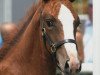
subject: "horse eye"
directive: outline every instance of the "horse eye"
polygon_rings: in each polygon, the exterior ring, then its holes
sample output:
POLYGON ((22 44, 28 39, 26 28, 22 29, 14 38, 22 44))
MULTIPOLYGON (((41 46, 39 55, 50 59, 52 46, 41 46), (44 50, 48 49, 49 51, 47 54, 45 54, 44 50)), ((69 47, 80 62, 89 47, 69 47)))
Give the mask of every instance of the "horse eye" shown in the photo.
POLYGON ((50 20, 47 20, 46 22, 48 27, 53 27, 54 26, 54 22, 50 20))

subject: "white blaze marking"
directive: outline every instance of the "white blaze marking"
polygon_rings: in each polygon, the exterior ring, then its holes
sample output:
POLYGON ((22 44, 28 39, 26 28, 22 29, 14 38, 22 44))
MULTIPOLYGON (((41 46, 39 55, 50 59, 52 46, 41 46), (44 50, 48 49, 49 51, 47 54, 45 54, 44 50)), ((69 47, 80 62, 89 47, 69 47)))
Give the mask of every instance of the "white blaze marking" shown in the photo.
MULTIPOLYGON (((63 26, 64 32, 64 39, 75 39, 74 36, 73 30, 74 30, 73 24, 74 18, 71 12, 67 7, 62 4, 60 10, 58 17, 58 18, 61 22, 63 26)), ((79 60, 77 58, 77 54, 76 45, 73 43, 66 43, 65 46, 66 49, 70 58, 73 56, 73 57, 77 59, 75 60, 79 60)))

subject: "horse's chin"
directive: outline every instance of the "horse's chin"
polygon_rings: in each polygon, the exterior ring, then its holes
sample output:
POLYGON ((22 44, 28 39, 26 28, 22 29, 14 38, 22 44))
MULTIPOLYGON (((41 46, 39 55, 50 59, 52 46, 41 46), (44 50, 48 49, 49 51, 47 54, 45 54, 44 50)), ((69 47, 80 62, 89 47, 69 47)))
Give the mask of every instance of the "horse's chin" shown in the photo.
POLYGON ((59 63, 57 68, 56 71, 57 74, 55 75, 70 75, 70 71, 69 64, 66 62, 64 66, 61 66, 59 63))
POLYGON ((56 71, 56 75, 70 75, 70 69, 69 68, 65 69, 62 71, 61 69, 57 68, 56 71))
POLYGON ((75 75, 81 71, 81 65, 79 69, 71 69, 69 66, 68 61, 67 60, 64 67, 63 65, 63 67, 58 64, 58 67, 56 69, 56 75, 75 75))

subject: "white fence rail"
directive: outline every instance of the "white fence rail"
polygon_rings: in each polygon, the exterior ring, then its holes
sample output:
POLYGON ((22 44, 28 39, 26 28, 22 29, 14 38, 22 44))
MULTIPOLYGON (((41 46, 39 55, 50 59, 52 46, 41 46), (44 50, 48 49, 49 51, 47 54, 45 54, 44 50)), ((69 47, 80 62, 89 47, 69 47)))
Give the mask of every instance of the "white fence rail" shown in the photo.
POLYGON ((93 72, 93 63, 84 63, 82 64, 82 68, 81 72, 93 72))

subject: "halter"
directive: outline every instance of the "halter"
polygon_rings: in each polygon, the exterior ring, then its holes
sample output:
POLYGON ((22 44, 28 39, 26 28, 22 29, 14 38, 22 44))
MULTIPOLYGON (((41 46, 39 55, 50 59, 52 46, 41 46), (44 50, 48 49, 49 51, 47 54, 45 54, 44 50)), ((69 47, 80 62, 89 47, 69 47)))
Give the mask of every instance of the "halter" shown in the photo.
MULTIPOLYGON (((76 41, 72 39, 68 39, 59 41, 54 43, 46 32, 46 30, 43 24, 42 27, 42 35, 44 44, 46 49, 49 53, 51 56, 53 61, 57 61, 56 58, 56 53, 59 48, 66 43, 72 43, 76 44, 76 41), (50 47, 50 52, 48 49, 46 45, 46 41, 47 43, 50 47)), ((66 62, 67 65, 64 65, 69 67, 68 63, 67 62, 71 59, 68 57, 66 61, 66 62)), ((58 69, 60 69, 60 71, 65 72, 65 71, 61 69, 59 65, 57 64, 58 69)), ((65 68, 66 68, 66 67, 65 66, 65 68)))
MULTIPOLYGON (((73 39, 65 39, 60 41, 54 42, 52 40, 47 33, 46 30, 44 22, 42 22, 43 20, 42 15, 42 11, 40 10, 41 11, 40 18, 40 23, 42 30, 42 35, 45 48, 47 51, 47 53, 48 51, 51 56, 53 60, 53 61, 57 61, 56 58, 56 53, 59 48, 66 43, 74 43, 76 46, 77 49, 77 44, 75 40, 73 39), (47 45, 48 44, 50 48, 50 50, 48 50, 47 45)), ((66 63, 70 60, 69 56, 66 61, 65 67, 65 69, 67 65, 69 67, 68 63, 66 63)), ((65 73, 65 71, 61 69, 59 65, 57 63, 57 66, 60 70, 61 71, 65 73)), ((81 69, 81 65, 79 70, 76 71, 80 71, 81 69)))
POLYGON ((42 30, 42 34, 44 43, 46 43, 47 42, 51 49, 51 52, 49 53, 53 54, 58 51, 56 50, 66 43, 72 43, 76 44, 76 41, 72 39, 67 39, 59 41, 54 43, 46 32, 46 30, 43 26, 42 30))
MULTIPOLYGON (((52 40, 47 33, 46 30, 44 22, 42 22, 43 20, 42 16, 40 15, 41 16, 40 19, 40 24, 42 28, 42 35, 44 44, 46 49, 51 55, 51 57, 52 55, 54 60, 55 56, 55 55, 57 51, 60 47, 66 43, 73 43, 77 45, 75 40, 73 39, 65 39, 57 42, 53 42, 52 40), (50 52, 47 48, 46 43, 49 45, 50 49, 50 52)), ((69 57, 68 60, 69 62, 69 57)))

